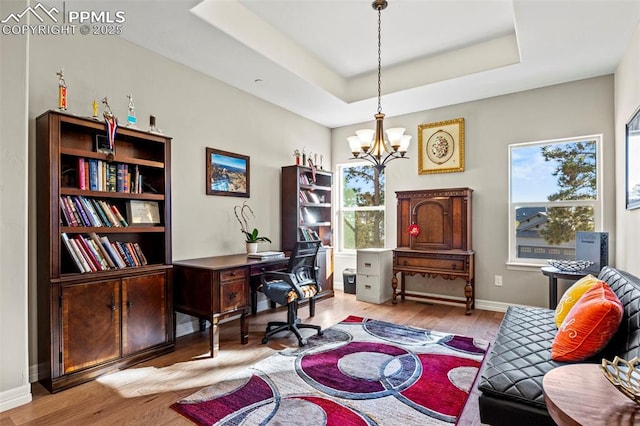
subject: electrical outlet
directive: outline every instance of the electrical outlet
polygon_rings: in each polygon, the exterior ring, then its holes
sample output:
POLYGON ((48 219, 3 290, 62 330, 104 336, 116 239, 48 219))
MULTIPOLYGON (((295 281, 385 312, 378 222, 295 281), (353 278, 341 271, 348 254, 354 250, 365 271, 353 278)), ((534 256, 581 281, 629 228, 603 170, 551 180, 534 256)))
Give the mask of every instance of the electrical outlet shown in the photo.
POLYGON ((494 281, 494 285, 497 286, 502 286, 502 276, 500 275, 495 275, 494 281))

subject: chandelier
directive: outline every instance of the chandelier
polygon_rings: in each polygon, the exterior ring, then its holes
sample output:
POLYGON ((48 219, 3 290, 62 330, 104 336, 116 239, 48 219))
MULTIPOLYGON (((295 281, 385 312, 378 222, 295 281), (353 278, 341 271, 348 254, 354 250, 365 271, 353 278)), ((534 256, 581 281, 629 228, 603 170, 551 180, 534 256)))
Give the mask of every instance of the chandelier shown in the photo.
POLYGON ((385 115, 382 111, 381 104, 381 11, 386 8, 388 4, 386 0, 373 0, 372 5, 373 9, 378 11, 378 83, 377 87, 378 93, 378 101, 377 112, 374 116, 376 123, 375 130, 369 129, 364 129, 356 131, 356 136, 347 137, 353 157, 350 159, 363 159, 372 163, 376 170, 381 171, 385 168, 386 164, 393 159, 404 158, 409 145, 411 139, 411 135, 404 135, 405 128, 391 128, 386 131, 387 139, 385 139, 385 135, 383 123, 385 115))

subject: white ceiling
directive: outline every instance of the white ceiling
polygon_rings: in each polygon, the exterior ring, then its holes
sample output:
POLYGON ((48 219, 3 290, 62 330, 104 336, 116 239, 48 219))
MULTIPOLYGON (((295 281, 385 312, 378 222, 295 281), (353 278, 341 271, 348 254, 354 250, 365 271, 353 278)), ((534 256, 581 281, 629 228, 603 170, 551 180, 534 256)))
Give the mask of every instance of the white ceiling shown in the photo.
MULTIPOLYGON (((389 5, 382 13, 382 110, 389 116, 408 113, 586 78, 613 73, 640 19, 640 0, 389 0, 389 5)), ((377 108, 377 12, 372 9, 370 0, 158 0, 120 3, 127 16, 122 37, 279 106, 331 128, 371 120, 377 108)))

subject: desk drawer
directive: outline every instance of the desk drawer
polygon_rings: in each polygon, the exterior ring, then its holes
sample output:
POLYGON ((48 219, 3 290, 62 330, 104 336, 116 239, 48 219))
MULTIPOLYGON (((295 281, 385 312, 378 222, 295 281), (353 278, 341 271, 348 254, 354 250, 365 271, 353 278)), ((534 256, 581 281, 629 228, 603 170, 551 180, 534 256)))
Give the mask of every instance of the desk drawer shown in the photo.
POLYGON ((459 271, 465 271, 465 258, 436 258, 407 256, 407 257, 399 255, 396 258, 396 265, 403 267, 414 267, 434 270, 459 271))
POLYGON ((244 279, 237 281, 233 281, 221 284, 220 289, 221 296, 220 307, 221 312, 232 311, 246 306, 247 304, 246 288, 244 279))
POLYGON ((288 265, 288 261, 284 261, 279 263, 260 264, 256 265, 252 265, 250 272, 251 276, 258 276, 265 272, 278 271, 286 269, 288 265))
POLYGON ((226 270, 220 272, 220 282, 223 283, 229 281, 239 280, 243 280, 246 276, 247 272, 246 273, 246 268, 240 268, 236 269, 226 270))

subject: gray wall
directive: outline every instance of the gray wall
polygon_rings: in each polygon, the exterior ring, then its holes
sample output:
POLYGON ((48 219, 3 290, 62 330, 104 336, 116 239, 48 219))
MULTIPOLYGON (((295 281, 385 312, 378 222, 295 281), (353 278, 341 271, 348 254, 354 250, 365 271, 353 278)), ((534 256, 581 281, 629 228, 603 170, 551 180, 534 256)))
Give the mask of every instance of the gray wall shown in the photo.
POLYGON ((616 243, 617 256, 616 260, 618 267, 640 276, 640 221, 640 209, 628 211, 625 208, 625 177, 626 163, 625 152, 626 148, 625 133, 625 125, 640 104, 640 26, 639 24, 624 57, 616 71, 615 88, 615 118, 616 140, 615 146, 616 196, 616 210, 617 226, 619 231, 616 243))
MULTIPOLYGON (((614 189, 614 176, 613 75, 601 77, 507 95, 386 119, 384 127, 405 127, 413 137, 408 154, 410 160, 395 160, 387 166, 386 230, 387 234, 387 247, 396 247, 396 203, 394 191, 400 190, 457 187, 469 187, 473 189, 473 247, 476 252, 476 297, 481 307, 501 309, 508 304, 547 306, 547 278, 540 273, 539 267, 515 269, 506 265, 508 257, 508 144, 594 134, 603 134, 604 210, 605 231, 615 232, 614 189), (417 125, 451 119, 459 117, 465 118, 465 172, 457 173, 418 175, 417 125), (494 275, 503 275, 503 287, 494 286, 494 275)), ((418 292, 462 296, 464 282, 460 280, 450 281, 418 277, 408 277, 408 287, 418 292)), ((344 162, 351 156, 346 138, 360 128, 373 126, 370 122, 336 129, 332 133, 333 157, 336 163, 344 162)), ((339 256, 336 262, 336 271, 345 266, 356 266, 347 257, 339 256)))

